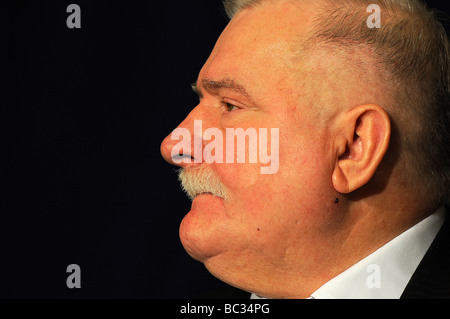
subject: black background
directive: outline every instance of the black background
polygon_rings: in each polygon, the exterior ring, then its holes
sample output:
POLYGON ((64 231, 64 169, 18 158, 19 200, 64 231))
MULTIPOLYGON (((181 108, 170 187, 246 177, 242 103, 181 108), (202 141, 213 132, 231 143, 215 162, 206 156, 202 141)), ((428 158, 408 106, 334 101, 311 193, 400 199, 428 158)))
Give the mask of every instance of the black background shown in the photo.
MULTIPOLYGON (((173 167, 163 161, 159 151, 160 143, 185 117, 198 101, 190 87, 210 53, 218 36, 228 22, 220 0, 124 1, 19 1, 9 0, 0 3, 1 94, 0 99, 2 186, 0 208, 0 298, 185 298, 222 286, 202 265, 189 257, 181 245, 178 235, 179 223, 190 207, 190 202, 180 189, 173 167), (75 3, 81 7, 81 29, 70 29, 66 27, 67 5, 75 3), (68 264, 78 264, 81 268, 81 289, 69 289, 66 285, 68 264)), ((430 6, 445 10, 445 4, 429 0, 430 6)))

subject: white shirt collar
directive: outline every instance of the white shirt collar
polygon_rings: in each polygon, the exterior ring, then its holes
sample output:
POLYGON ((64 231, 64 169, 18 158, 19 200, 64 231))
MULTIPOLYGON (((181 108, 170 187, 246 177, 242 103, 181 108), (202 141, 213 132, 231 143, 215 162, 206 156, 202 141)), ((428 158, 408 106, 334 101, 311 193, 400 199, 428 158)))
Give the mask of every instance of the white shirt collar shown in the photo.
POLYGON ((315 299, 399 299, 405 288, 438 232, 444 221, 445 217, 445 207, 443 206, 434 213, 390 241, 371 254, 326 283, 313 293, 311 297, 315 299))
MULTIPOLYGON (((401 295, 416 269, 436 236, 444 221, 445 217, 445 208, 443 205, 434 213, 390 241, 371 254, 349 268, 323 285, 313 293, 309 299, 398 299, 401 295)), ((253 293, 250 299, 260 299, 262 298, 253 293)))

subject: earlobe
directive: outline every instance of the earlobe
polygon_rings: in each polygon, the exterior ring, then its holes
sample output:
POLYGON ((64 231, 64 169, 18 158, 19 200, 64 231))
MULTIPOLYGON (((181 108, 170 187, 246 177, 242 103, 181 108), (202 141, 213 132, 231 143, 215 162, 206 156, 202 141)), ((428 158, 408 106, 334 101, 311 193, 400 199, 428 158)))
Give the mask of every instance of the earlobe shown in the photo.
POLYGON ((380 164, 388 148, 391 133, 390 120, 388 114, 380 106, 371 104, 356 107, 347 113, 342 115, 336 123, 337 130, 335 147, 336 153, 332 181, 334 188, 341 193, 349 193, 365 185, 373 176, 380 164))
POLYGON ((334 187, 336 191, 342 194, 350 193, 349 183, 348 182, 346 176, 340 168, 341 167, 335 167, 335 170, 333 171, 332 178, 332 182, 334 187))

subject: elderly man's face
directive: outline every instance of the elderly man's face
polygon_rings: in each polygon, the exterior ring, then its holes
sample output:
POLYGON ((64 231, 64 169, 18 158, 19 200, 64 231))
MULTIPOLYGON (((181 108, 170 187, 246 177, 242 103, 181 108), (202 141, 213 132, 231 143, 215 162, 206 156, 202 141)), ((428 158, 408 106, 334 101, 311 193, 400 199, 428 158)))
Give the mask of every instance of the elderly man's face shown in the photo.
MULTIPOLYGON (((194 137, 194 120, 202 120, 202 130, 213 127, 220 129, 225 137, 227 128, 256 128, 279 129, 279 168, 275 174, 261 174, 262 163, 205 163, 178 164, 192 177, 203 169, 211 172, 228 192, 227 200, 210 194, 200 194, 193 199, 191 210, 184 218, 180 227, 180 237, 185 248, 192 257, 203 262, 212 273, 223 280, 238 286, 246 286, 251 273, 263 276, 265 269, 278 269, 285 272, 292 264, 290 258, 305 258, 309 255, 312 243, 321 239, 320 234, 326 231, 335 205, 331 179, 329 133, 325 125, 314 122, 311 109, 312 101, 306 101, 302 93, 301 74, 293 75, 295 54, 289 48, 308 27, 312 15, 309 6, 300 10, 292 4, 280 2, 276 4, 267 4, 242 12, 232 20, 220 37, 212 53, 199 74, 196 85, 202 100, 178 127, 188 129, 194 137), (245 89, 245 94, 235 87, 229 83, 245 89)), ((172 149, 179 141, 167 136, 161 147, 163 156, 170 162, 172 149)), ((268 142, 269 154, 272 147, 269 134, 268 142)), ((311 268, 316 261, 310 260, 311 268)), ((203 140, 203 147, 209 143, 203 140)))

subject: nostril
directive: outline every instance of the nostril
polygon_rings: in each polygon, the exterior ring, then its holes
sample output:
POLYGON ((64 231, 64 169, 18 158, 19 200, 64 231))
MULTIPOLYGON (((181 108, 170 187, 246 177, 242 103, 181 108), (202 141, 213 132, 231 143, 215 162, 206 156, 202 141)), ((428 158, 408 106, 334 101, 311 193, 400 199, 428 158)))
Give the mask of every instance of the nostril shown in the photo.
POLYGON ((191 163, 194 161, 194 157, 188 154, 182 154, 180 151, 180 154, 178 154, 172 155, 171 160, 172 158, 173 163, 177 164, 186 163, 186 164, 191 163))

